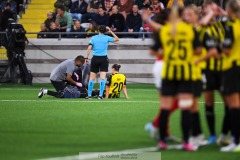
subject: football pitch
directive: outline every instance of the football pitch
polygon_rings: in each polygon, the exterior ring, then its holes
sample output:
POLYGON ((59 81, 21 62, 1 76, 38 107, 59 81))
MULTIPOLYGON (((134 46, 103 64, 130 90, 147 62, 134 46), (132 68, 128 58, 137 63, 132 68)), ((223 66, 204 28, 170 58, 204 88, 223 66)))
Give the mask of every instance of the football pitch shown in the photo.
MULTIPOLYGON (((45 96, 41 99, 36 97, 41 86, 53 89, 49 84, 42 85, 36 84, 31 86, 21 85, 14 85, 0 84, 0 160, 21 160, 38 159, 60 157, 77 155, 81 152, 98 152, 117 151, 144 148, 155 147, 156 143, 150 138, 148 133, 144 129, 144 125, 152 120, 159 110, 159 105, 157 92, 153 85, 133 84, 128 86, 129 99, 125 99, 123 95, 118 99, 99 100, 95 99, 90 100, 80 99, 57 99, 49 96, 45 96)), ((201 148, 196 152, 187 152, 176 150, 161 151, 161 160, 240 160, 240 153, 221 153, 218 146, 214 144, 201 148)), ((217 95, 215 100, 216 104, 215 110, 216 116, 216 127, 218 134, 220 131, 224 108, 221 98, 217 95)), ((178 111, 171 116, 170 130, 173 136, 181 137, 180 122, 180 115, 178 111)), ((204 115, 204 104, 201 98, 200 104, 202 127, 207 138, 209 136, 204 115)))

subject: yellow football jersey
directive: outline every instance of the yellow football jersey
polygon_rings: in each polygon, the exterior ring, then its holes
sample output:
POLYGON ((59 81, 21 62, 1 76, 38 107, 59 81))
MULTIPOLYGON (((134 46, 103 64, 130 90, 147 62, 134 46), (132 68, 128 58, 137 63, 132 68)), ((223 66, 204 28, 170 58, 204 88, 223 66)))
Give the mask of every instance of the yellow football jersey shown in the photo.
POLYGON ((228 48, 232 49, 231 50, 229 55, 223 55, 223 68, 221 69, 225 70, 229 69, 235 65, 238 66, 240 66, 240 21, 239 19, 235 19, 227 22, 225 27, 226 31, 225 40, 224 39, 223 47, 228 48))
POLYGON ((193 67, 193 60, 194 48, 200 46, 199 40, 197 34, 192 25, 190 25, 184 22, 177 23, 175 38, 171 34, 172 24, 167 24, 162 27, 159 33, 160 40, 160 44, 164 51, 164 60, 163 58, 164 64, 162 72, 162 77, 163 79, 172 80, 182 80, 186 81, 191 80, 196 80, 196 76, 193 67))
POLYGON ((118 73, 114 73, 116 74, 112 74, 107 78, 107 82, 106 85, 110 87, 109 94, 109 98, 118 98, 120 97, 120 93, 124 85, 126 85, 126 78, 124 74, 118 73))

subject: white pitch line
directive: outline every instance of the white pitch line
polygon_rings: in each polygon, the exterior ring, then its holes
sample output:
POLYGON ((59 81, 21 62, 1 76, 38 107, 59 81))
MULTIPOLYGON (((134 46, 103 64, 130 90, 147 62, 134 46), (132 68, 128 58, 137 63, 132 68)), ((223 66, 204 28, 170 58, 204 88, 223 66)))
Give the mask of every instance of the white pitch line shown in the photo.
MULTIPOLYGON (((139 101, 141 100, 137 101, 138 100, 133 101, 125 100, 120 101, 114 100, 115 101, 108 100, 110 101, 106 100, 98 100, 94 101, 90 100, 91 101, 87 100, 80 100, 82 99, 76 100, 48 100, 20 100, 8 100, 2 99, 4 100, 0 100, 0 102, 32 102, 47 103, 51 102, 68 103, 159 103, 159 101, 139 101)), ((216 104, 220 104, 224 103, 220 101, 218 102, 213 102, 216 104)), ((201 104, 206 102, 199 102, 201 104)))
POLYGON ((152 147, 148 148, 144 148, 136 149, 123 150, 119 151, 103 152, 96 153, 95 151, 95 153, 83 154, 70 156, 60 157, 50 158, 42 159, 38 159, 41 160, 83 160, 94 159, 98 159, 99 154, 114 154, 131 153, 135 153, 150 152, 157 151, 156 147, 152 147))

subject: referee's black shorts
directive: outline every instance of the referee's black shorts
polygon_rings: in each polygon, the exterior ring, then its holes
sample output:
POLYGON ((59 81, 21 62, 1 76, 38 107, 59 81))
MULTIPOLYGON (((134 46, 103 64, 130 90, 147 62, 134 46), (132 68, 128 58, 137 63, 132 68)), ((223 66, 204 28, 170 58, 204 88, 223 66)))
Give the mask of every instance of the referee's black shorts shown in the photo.
POLYGON ((180 93, 186 93, 193 94, 193 81, 185 81, 169 80, 164 79, 162 80, 161 95, 166 96, 174 96, 180 93))
POLYGON ((222 83, 221 90, 224 95, 228 95, 236 93, 240 93, 240 67, 236 66, 232 67, 232 68, 228 70, 223 72, 222 77, 222 83))
POLYGON ((102 72, 108 72, 109 62, 109 60, 107 56, 93 56, 91 62, 91 64, 90 71, 95 73, 102 72))
POLYGON ((203 73, 203 87, 204 91, 207 91, 220 90, 222 78, 222 73, 219 71, 204 70, 203 73))

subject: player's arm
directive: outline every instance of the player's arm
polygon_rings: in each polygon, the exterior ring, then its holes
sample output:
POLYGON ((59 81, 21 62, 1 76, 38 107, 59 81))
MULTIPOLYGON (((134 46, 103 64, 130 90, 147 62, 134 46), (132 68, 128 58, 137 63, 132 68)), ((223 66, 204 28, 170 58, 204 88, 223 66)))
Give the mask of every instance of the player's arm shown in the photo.
POLYGON ((87 49, 86 58, 87 59, 88 59, 92 49, 92 44, 89 44, 87 49))
POLYGON ((106 28, 111 35, 113 36, 114 40, 114 42, 119 41, 119 37, 114 33, 112 31, 109 27, 106 27, 106 28))
POLYGON ((161 55, 163 53, 159 52, 160 47, 161 49, 161 43, 160 38, 159 34, 160 35, 159 33, 160 31, 156 32, 154 32, 153 36, 153 40, 154 42, 152 46, 150 48, 150 55, 155 56, 161 55))
POLYGON ((152 21, 150 17, 151 13, 152 12, 146 9, 142 11, 142 20, 147 23, 148 23, 151 28, 155 31, 158 31, 161 27, 161 25, 159 23, 152 21))
POLYGON ((106 92, 105 99, 108 99, 109 95, 110 88, 112 76, 111 75, 107 78, 106 87, 106 92))
POLYGON ((211 57, 220 58, 220 55, 219 55, 217 50, 215 41, 206 33, 204 35, 203 41, 203 45, 205 49, 206 47, 207 52, 206 56, 203 57, 195 62, 197 64, 201 62, 206 61, 211 57))
POLYGON ((198 55, 202 53, 202 43, 200 42, 199 35, 195 29, 194 28, 194 32, 195 34, 193 44, 194 50, 194 54, 198 55))
POLYGON ((109 93, 110 87, 108 86, 106 86, 106 90, 105 99, 108 99, 109 95, 109 93))
POLYGON ((126 79, 123 86, 123 91, 125 98, 129 99, 127 98, 130 98, 128 96, 126 84, 126 79))
POLYGON ((233 28, 230 26, 226 26, 225 31, 225 36, 223 44, 223 51, 226 55, 230 55, 231 50, 233 42, 234 42, 233 28))

